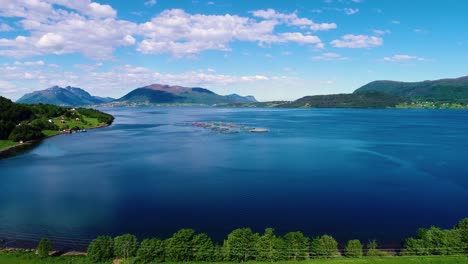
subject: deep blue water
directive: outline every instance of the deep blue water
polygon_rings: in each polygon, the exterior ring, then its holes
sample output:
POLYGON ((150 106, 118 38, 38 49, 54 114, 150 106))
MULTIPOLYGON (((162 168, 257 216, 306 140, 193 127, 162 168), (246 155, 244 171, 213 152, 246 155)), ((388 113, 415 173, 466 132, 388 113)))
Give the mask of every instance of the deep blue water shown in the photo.
POLYGON ((46 140, 26 153, 0 161, 0 234, 25 238, 51 237, 57 239, 87 239, 103 234, 115 235, 130 232, 142 237, 156 236, 164 238, 181 228, 189 227, 207 233, 219 242, 233 229, 248 226, 260 233, 266 227, 274 227, 278 234, 299 230, 310 236, 331 234, 342 243, 349 239, 376 239, 382 243, 399 242, 414 233, 418 227, 434 225, 449 228, 468 214, 468 111, 433 110, 261 109, 173 108, 124 108, 104 109, 116 117, 115 123, 109 127, 78 134, 57 136, 46 140), (269 133, 223 134, 188 125, 191 121, 220 121, 269 128, 269 133))

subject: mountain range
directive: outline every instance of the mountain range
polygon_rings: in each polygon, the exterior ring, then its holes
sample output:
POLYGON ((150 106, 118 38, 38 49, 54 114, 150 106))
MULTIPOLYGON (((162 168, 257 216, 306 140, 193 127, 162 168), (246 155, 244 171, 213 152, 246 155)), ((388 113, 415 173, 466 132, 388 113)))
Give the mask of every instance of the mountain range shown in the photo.
POLYGON ((24 96, 17 100, 17 103, 28 104, 38 104, 38 103, 72 107, 77 106, 94 105, 98 104, 107 103, 115 99, 107 97, 105 98, 91 95, 83 89, 75 87, 68 86, 63 88, 58 86, 54 86, 44 90, 36 91, 24 95, 24 96))
POLYGON ((114 106, 139 105, 177 104, 210 105, 228 103, 254 103, 258 101, 252 96, 248 96, 244 97, 236 94, 232 94, 224 96, 215 93, 207 89, 198 87, 190 88, 179 86, 173 86, 158 84, 154 84, 135 89, 119 99, 97 97, 91 95, 83 89, 69 86, 63 88, 58 86, 54 86, 47 89, 29 93, 20 98, 16 103, 31 104, 37 104, 39 103, 73 107, 78 106, 106 104, 114 106))
POLYGON ((266 107, 333 107, 356 108, 379 108, 394 107, 400 104, 419 102, 431 102, 436 104, 453 103, 468 105, 468 76, 458 78, 416 82, 403 82, 383 80, 371 82, 359 88, 350 94, 339 94, 307 96, 291 102, 275 102, 270 104, 260 103, 252 96, 242 96, 235 94, 223 96, 204 88, 196 87, 191 88, 180 86, 174 86, 158 84, 153 84, 135 89, 119 99, 105 98, 94 96, 79 88, 68 86, 64 88, 56 86, 40 91, 33 92, 25 95, 17 101, 18 103, 35 104, 40 103, 67 106, 100 105, 113 106, 146 105, 164 105, 168 104, 191 105, 210 105, 266 107))

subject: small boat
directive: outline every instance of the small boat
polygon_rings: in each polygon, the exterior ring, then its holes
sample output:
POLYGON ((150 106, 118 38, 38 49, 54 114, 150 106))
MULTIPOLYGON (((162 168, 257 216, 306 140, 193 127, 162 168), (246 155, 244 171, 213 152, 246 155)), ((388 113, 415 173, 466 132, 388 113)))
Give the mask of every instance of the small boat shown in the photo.
POLYGON ((269 130, 265 128, 252 128, 254 129, 250 129, 249 132, 254 132, 258 133, 269 132, 269 130))

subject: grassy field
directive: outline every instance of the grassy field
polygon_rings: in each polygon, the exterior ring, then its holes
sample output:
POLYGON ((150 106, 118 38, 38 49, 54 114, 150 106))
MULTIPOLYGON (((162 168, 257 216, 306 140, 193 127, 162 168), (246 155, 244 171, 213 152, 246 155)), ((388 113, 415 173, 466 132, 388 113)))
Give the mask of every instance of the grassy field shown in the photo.
POLYGON ((58 126, 62 131, 66 125, 70 128, 77 127, 81 129, 88 129, 94 127, 98 127, 103 125, 105 124, 99 123, 99 122, 97 118, 91 118, 83 116, 82 115, 82 120, 78 121, 77 121, 73 118, 65 118, 66 123, 64 124, 61 123, 61 118, 57 118, 53 119, 53 123, 58 126))
POLYGON ((18 145, 18 143, 12 141, 6 140, 0 140, 0 150, 13 146, 18 145))
POLYGON ((42 133, 48 137, 51 136, 53 136, 61 133, 59 131, 51 130, 43 130, 42 133))
MULTIPOLYGON (((430 256, 428 257, 366 257, 355 259, 340 258, 328 259, 317 259, 295 262, 291 261, 275 262, 273 263, 282 264, 298 263, 303 264, 468 264, 468 256, 430 256)), ((74 263, 78 264, 83 263, 89 263, 85 256, 72 256, 50 257, 42 259, 32 253, 24 253, 20 252, 16 253, 12 253, 0 252, 0 264, 9 264, 13 263, 18 264, 63 264, 74 263)), ((235 262, 212 262, 215 264, 231 264, 235 262)), ((259 264, 266 264, 272 262, 248 262, 246 263, 259 264)), ((186 262, 190 264, 205 263, 207 262, 186 262)), ((121 263, 133 263, 133 261, 123 262, 121 263)), ((165 262, 169 264, 171 262, 165 262)))
POLYGON ((32 253, 15 252, 13 253, 0 252, 0 264, 50 264, 55 263, 60 264, 77 263, 75 264, 85 263, 89 263, 86 258, 87 257, 81 256, 70 256, 54 257, 50 257, 42 259, 36 255, 32 253))

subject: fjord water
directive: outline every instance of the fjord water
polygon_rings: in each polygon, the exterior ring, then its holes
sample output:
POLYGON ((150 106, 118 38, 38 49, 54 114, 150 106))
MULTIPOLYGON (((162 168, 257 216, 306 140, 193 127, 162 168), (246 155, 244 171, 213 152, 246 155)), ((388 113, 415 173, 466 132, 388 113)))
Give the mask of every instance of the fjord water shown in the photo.
POLYGON ((434 225, 448 228, 464 217, 468 217, 468 121, 468 112, 451 110, 365 110, 331 109, 241 109, 168 107, 164 108, 123 108, 103 109, 117 117, 112 126, 83 133, 53 137, 44 141, 26 153, 0 161, 0 237, 37 238, 45 236, 58 240, 85 241, 98 235, 132 233, 141 237, 167 237, 181 228, 192 228, 210 235, 219 242, 233 229, 247 226, 260 233, 265 227, 274 227, 279 234, 299 230, 310 236, 330 234, 343 243, 348 239, 376 239, 383 243, 398 243, 415 232, 418 227, 434 225), (225 134, 189 125, 193 121, 220 121, 270 129, 269 133, 251 133, 225 134))

